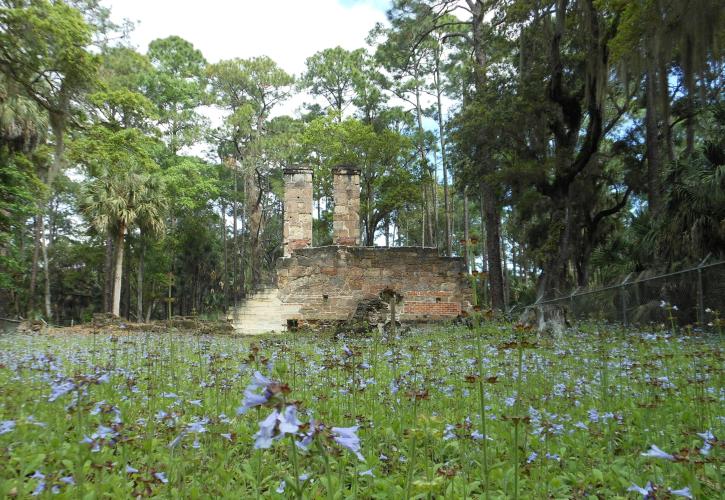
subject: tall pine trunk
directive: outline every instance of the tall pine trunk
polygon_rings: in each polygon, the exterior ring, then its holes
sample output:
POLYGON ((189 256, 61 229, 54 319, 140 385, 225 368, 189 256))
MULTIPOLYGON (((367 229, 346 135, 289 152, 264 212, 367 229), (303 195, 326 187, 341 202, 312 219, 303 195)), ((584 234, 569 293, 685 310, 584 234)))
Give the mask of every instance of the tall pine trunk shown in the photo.
POLYGON ((236 166, 235 164, 233 173, 234 179, 234 197, 232 210, 233 214, 233 243, 232 247, 233 251, 232 262, 232 300, 235 304, 239 297, 239 277, 238 273, 239 251, 238 222, 238 180, 236 166))
MULTIPOLYGON (((464 186, 463 195, 464 225, 464 238, 463 253, 466 269, 466 273, 470 273, 469 241, 470 237, 469 230, 469 216, 468 193, 467 195, 468 186, 464 186)), ((450 239, 450 236, 447 237, 450 239)))
POLYGON ((145 248, 145 244, 143 238, 143 232, 139 236, 139 260, 137 272, 137 323, 143 323, 143 290, 144 270, 145 248))
POLYGON ((223 247, 223 276, 221 281, 222 285, 223 299, 223 303, 225 314, 228 309, 228 286, 229 282, 228 275, 228 249, 227 240, 226 217, 226 203, 223 199, 221 207, 221 227, 223 247))
POLYGON ((500 208, 494 191, 488 183, 482 181, 481 188, 483 195, 485 222, 486 220, 486 251, 488 258, 488 274, 491 305, 492 309, 502 310, 504 306, 503 273, 501 258, 500 231, 500 208))
POLYGON ((27 309, 27 315, 29 319, 35 311, 36 290, 37 284, 38 261, 39 261, 42 230, 43 225, 42 214, 36 214, 34 221, 34 245, 31 268, 31 275, 29 287, 29 297, 27 309))
POLYGON ((41 249, 43 260, 44 282, 44 308, 46 317, 48 322, 52 321, 51 299, 50 288, 50 270, 48 252, 43 229, 41 225, 41 233, 40 237, 41 249))
POLYGON ((442 90, 441 86, 439 65, 440 61, 440 53, 436 49, 436 56, 435 75, 439 136, 441 151, 441 158, 443 177, 444 205, 445 215, 445 233, 446 255, 451 257, 452 251, 451 209, 449 199, 448 174, 446 144, 442 113, 443 113, 441 100, 442 90))
POLYGON ((656 214, 660 211, 662 188, 662 173, 661 140, 658 122, 659 122, 657 108, 657 81, 655 68, 653 62, 648 62, 646 76, 646 107, 645 122, 647 170, 648 204, 651 213, 656 214))

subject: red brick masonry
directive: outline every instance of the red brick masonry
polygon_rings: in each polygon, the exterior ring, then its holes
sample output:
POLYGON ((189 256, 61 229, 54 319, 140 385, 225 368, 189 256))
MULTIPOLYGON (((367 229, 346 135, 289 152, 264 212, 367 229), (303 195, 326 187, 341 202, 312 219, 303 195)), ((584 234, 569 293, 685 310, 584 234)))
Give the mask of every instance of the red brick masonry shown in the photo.
POLYGON ((290 257, 279 259, 277 266, 277 282, 286 318, 310 322, 332 320, 345 320, 350 317, 361 300, 377 296, 383 290, 390 287, 404 298, 398 308, 401 321, 434 321, 454 318, 462 312, 470 309, 471 290, 465 274, 465 267, 462 258, 439 257, 436 249, 403 247, 385 248, 338 246, 323 247, 294 249, 290 257))

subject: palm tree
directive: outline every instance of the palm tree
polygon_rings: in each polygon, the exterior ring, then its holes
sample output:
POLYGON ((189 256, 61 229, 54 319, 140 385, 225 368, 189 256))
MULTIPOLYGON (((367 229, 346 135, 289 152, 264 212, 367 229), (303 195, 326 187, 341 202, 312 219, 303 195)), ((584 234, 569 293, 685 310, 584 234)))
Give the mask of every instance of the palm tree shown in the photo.
POLYGON ((163 186, 158 177, 148 173, 133 171, 107 172, 89 183, 82 192, 81 209, 88 221, 96 230, 107 232, 115 241, 115 269, 113 290, 112 313, 116 316, 120 316, 120 304, 125 234, 135 226, 147 232, 160 232, 163 228, 163 213, 166 205, 164 195, 163 186))

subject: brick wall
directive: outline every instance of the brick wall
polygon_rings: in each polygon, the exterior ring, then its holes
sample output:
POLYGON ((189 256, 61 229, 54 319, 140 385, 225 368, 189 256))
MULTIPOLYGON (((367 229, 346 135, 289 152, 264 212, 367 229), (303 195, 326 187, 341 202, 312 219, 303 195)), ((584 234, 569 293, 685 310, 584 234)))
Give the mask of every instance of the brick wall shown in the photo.
POLYGON ((462 258, 439 257, 436 249, 424 248, 381 248, 338 246, 327 246, 314 248, 302 248, 291 252, 291 256, 279 260, 277 266, 277 285, 288 318, 311 322, 325 320, 344 320, 350 317, 360 300, 377 296, 383 289, 390 288, 403 296, 402 302, 397 308, 399 318, 404 321, 434 321, 454 318, 470 307, 471 289, 464 273, 465 267, 462 258))

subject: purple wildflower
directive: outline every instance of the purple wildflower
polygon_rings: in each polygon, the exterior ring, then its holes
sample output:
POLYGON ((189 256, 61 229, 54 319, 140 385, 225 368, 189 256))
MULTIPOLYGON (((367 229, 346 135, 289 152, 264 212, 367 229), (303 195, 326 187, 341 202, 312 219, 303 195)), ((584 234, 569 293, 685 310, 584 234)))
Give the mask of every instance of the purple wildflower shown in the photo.
POLYGON ((297 432, 301 423, 297 418, 297 409, 294 405, 290 405, 285 408, 280 420, 279 430, 281 434, 293 434, 297 432))
POLYGON ((249 409, 266 404, 272 396, 272 393, 267 387, 274 382, 263 375, 258 371, 254 372, 251 383, 247 387, 244 392, 244 399, 241 407, 237 408, 237 414, 241 415, 247 412, 249 409), (264 391, 261 394, 257 392, 264 387, 264 391))
POLYGON ((274 431, 277 424, 279 413, 275 408, 272 413, 259 424, 259 431, 254 436, 255 440, 254 449, 266 449, 271 447, 274 437, 274 431))
POLYGON ((275 491, 275 492, 279 494, 283 494, 285 490, 286 486, 286 482, 285 480, 281 480, 279 485, 275 491))
POLYGON ((252 381, 247 388, 253 390, 265 387, 272 383, 272 380, 262 375, 259 371, 255 371, 252 378, 252 381))
POLYGON ((0 422, 0 435, 2 435, 11 432, 16 426, 16 422, 13 420, 8 420, 0 422))
POLYGON ((47 427, 47 424, 43 422, 37 421, 33 415, 29 415, 26 419, 26 422, 29 424, 35 425, 39 427, 47 427))
POLYGON ((647 457, 658 458, 674 461, 675 460, 674 456, 666 452, 665 452, 655 445, 651 445, 651 448, 647 452, 641 453, 641 456, 647 457))
POLYGON ((644 488, 637 485, 633 484, 626 490, 639 493, 646 499, 654 490, 653 486, 649 481, 644 488))
POLYGON ((693 497, 689 487, 685 487, 680 489, 675 490, 669 489, 669 493, 675 496, 683 497, 685 498, 692 499, 693 497))
POLYGON ((360 441, 357 435, 358 426, 348 427, 349 428, 333 427, 331 429, 333 438, 338 444, 354 453, 360 461, 365 461, 364 457, 360 452, 360 441))
POLYGON ((76 385, 70 381, 64 381, 51 387, 51 393, 47 400, 50 402, 52 402, 75 389, 76 385))
POLYGON ((45 480, 45 475, 40 472, 36 470, 34 474, 30 477, 33 479, 38 479, 39 481, 36 487, 32 493, 32 496, 38 496, 44 491, 46 486, 45 480))

